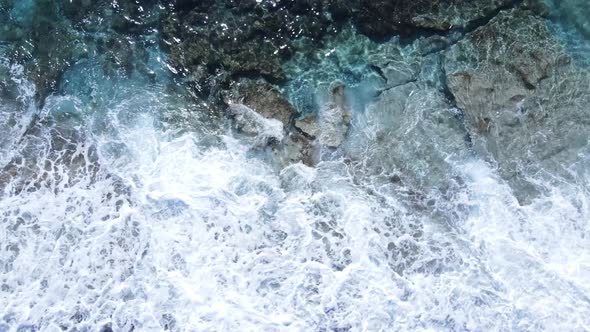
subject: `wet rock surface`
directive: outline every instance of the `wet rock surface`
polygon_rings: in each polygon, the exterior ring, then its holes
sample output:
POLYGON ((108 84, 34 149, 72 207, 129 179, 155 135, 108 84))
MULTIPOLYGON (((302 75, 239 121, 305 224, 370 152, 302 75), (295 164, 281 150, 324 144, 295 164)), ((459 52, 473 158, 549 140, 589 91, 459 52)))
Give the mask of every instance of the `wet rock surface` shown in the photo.
POLYGON ((424 30, 447 31, 453 28, 465 28, 479 20, 487 18, 503 8, 511 5, 512 1, 508 0, 474 1, 452 0, 438 0, 434 1, 428 0, 409 1, 401 0, 382 0, 378 1, 368 0, 356 0, 350 1, 334 0, 331 4, 332 11, 340 18, 350 17, 359 30, 369 36, 377 39, 389 37, 394 33, 411 34, 418 30, 424 30))
POLYGON ((339 147, 345 139, 350 125, 351 117, 352 116, 350 106, 345 93, 346 86, 342 84, 336 84, 332 89, 329 102, 321 110, 317 119, 320 128, 319 137, 319 143, 328 147, 335 148, 339 147))
POLYGON ((547 180, 542 174, 547 170, 573 181, 571 167, 580 168, 582 160, 576 157, 586 145, 583 132, 587 130, 588 106, 588 73, 574 65, 559 43, 550 33, 543 19, 523 10, 514 10, 501 13, 486 25, 476 30, 454 46, 446 55, 445 66, 448 88, 465 115, 466 123, 474 139, 476 150, 497 163, 501 175, 510 183, 521 202, 528 202, 544 189, 535 183, 535 178, 547 180))
POLYGON ((371 132, 353 132, 353 136, 344 149, 352 159, 362 155, 366 167, 374 172, 383 174, 384 181, 394 185, 411 184, 415 187, 427 191, 435 190, 446 191, 449 185, 448 178, 456 172, 454 162, 466 158, 470 153, 465 131, 459 111, 455 109, 441 92, 422 83, 410 83, 384 91, 377 102, 370 106, 366 114, 357 120, 361 122, 358 126, 371 128, 371 132))
POLYGON ((280 142, 283 138, 283 126, 281 122, 272 118, 264 118, 261 114, 245 105, 239 104, 230 104, 228 110, 230 115, 233 119, 237 130, 249 137, 253 140, 252 145, 259 147, 263 147, 268 145, 272 142, 280 142))
POLYGON ((118 75, 129 76, 136 70, 150 75, 145 69, 146 55, 146 43, 139 40, 138 36, 153 33, 159 27, 158 19, 161 12, 155 1, 114 3, 107 1, 88 1, 84 0, 66 1, 38 0, 34 1, 6 1, 0 5, 0 21, 3 25, 0 33, 7 42, 11 61, 24 65, 27 74, 35 83, 38 103, 42 106, 46 97, 59 91, 65 72, 76 63, 90 59, 96 59, 111 78, 118 75))
POLYGON ((289 128, 292 120, 298 113, 288 100, 274 87, 270 84, 262 80, 253 80, 245 79, 240 81, 235 82, 225 96, 225 101, 229 103, 234 103, 238 102, 242 104, 246 105, 254 110, 264 117, 275 119, 281 122, 284 128, 289 128))
POLYGON ((294 127, 294 121, 298 114, 293 105, 273 86, 262 80, 243 79, 234 83, 229 90, 225 92, 224 100, 229 106, 229 112, 239 130, 253 137, 257 141, 254 145, 259 147, 270 146, 276 162, 282 168, 291 164, 301 162, 309 166, 314 165, 313 150, 313 137, 302 134, 300 128, 294 127))
POLYGON ((231 1, 210 1, 206 3, 183 1, 180 6, 180 10, 169 16, 165 23, 163 38, 165 43, 169 45, 172 65, 182 74, 201 73, 193 78, 199 91, 206 94, 212 89, 212 85, 219 83, 211 81, 208 76, 213 75, 222 75, 221 84, 227 84, 228 80, 243 77, 262 77, 272 82, 284 82, 286 77, 281 66, 283 61, 292 55, 293 49, 292 41, 297 38, 306 37, 319 40, 326 32, 329 22, 324 14, 322 1, 288 1, 270 2, 242 1, 235 3, 231 1))
MULTIPOLYGON (((557 126, 586 126, 582 109, 565 105, 584 105, 587 74, 576 69, 546 25, 543 15, 559 16, 560 9, 580 6, 573 0, 547 7, 535 0, 518 3, 506 0, 480 1, 445 0, 433 1, 362 0, 346 1, 178 1, 164 4, 157 1, 126 2, 115 5, 111 2, 78 0, 60 3, 40 0, 29 2, 6 1, 0 9, 1 19, 7 28, 0 31, 11 47, 14 61, 25 64, 27 75, 35 81, 38 102, 42 105, 46 97, 75 84, 67 80, 69 68, 89 62, 97 63, 109 80, 139 75, 154 83, 158 74, 151 70, 150 63, 156 60, 152 50, 162 47, 168 54, 167 65, 173 76, 199 100, 210 102, 209 110, 222 114, 228 108, 240 131, 255 135, 264 131, 259 123, 280 123, 282 134, 265 141, 288 163, 304 160, 309 166, 315 163, 318 147, 339 148, 344 144, 356 112, 371 107, 378 113, 384 108, 402 117, 413 105, 399 105, 413 93, 429 95, 443 109, 450 110, 455 102, 463 117, 476 150, 498 164, 503 177, 513 182, 516 191, 522 192, 523 201, 541 190, 520 175, 532 172, 527 166, 539 158, 541 167, 568 168, 560 160, 575 164, 575 148, 565 147, 567 141, 581 142, 582 137, 557 132, 557 126), (535 133, 545 129, 557 136, 540 139, 535 133), (236 112, 235 105, 241 105, 250 112, 236 112), (541 156, 543 148, 557 152, 541 156), (342 86, 334 87, 335 82, 342 82, 342 86), (577 116, 583 121, 572 122, 577 116)), ((583 34, 586 28, 583 21, 573 20, 583 34)))

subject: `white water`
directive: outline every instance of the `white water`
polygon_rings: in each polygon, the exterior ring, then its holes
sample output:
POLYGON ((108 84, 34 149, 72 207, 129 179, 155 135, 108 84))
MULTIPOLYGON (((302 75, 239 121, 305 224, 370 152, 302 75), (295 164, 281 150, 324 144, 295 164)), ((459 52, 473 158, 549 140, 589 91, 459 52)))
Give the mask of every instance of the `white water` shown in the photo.
MULTIPOLYGON (((452 163, 465 183, 452 190, 448 197, 408 198, 412 188, 395 188, 378 181, 359 164, 337 159, 325 161, 314 169, 298 164, 276 171, 256 156, 248 142, 188 112, 185 117, 191 124, 162 125, 161 115, 170 109, 182 109, 159 87, 145 89, 130 87, 95 109, 74 96, 51 97, 40 115, 50 117, 61 109, 81 117, 65 116, 66 128, 76 127, 76 135, 54 123, 19 143, 16 151, 26 157, 20 169, 31 170, 25 183, 15 177, 0 197, 0 331, 59 330, 96 331, 109 322, 114 331, 274 331, 349 331, 528 330, 573 331, 590 330, 590 194, 585 184, 571 185, 567 191, 554 190, 551 195, 522 208, 490 166, 475 158, 452 163), (76 148, 73 154, 51 153, 55 135, 68 138, 76 148)), ((369 137, 370 128, 355 128, 369 137)), ((31 114, 22 111, 25 122, 31 114)))

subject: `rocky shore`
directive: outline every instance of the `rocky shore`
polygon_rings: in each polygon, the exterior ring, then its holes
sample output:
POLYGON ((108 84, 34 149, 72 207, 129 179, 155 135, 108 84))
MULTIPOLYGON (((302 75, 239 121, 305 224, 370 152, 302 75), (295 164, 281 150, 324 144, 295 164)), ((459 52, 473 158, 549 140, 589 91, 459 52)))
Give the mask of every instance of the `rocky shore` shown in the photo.
MULTIPOLYGON (((425 1, 311 0, 255 1, 214 0, 202 1, 179 0, 168 4, 155 1, 121 2, 76 0, 59 2, 41 0, 30 2, 5 1, 0 8, 1 32, 12 61, 24 65, 27 76, 35 83, 37 104, 42 106, 49 95, 63 93, 68 69, 90 59, 99 63, 107 78, 141 77, 154 83, 160 74, 150 68, 156 48, 168 56, 167 63, 177 85, 184 87, 197 103, 206 102, 208 110, 234 121, 233 130, 255 136, 268 129, 268 120, 279 132, 253 144, 271 150, 278 168, 301 161, 310 167, 321 161, 324 154, 336 152, 357 160, 362 139, 352 144, 346 137, 355 136, 354 121, 377 121, 374 139, 391 141, 390 153, 377 153, 374 162, 411 181, 423 182, 424 188, 438 187, 448 168, 432 165, 449 165, 449 156, 477 154, 496 165, 502 177, 509 183, 523 204, 544 191, 538 183, 546 172, 575 182, 575 170, 586 166, 577 156, 587 144, 583 132, 587 127, 588 71, 576 65, 562 44, 547 26, 547 17, 562 17, 565 6, 578 6, 575 2, 547 5, 540 1, 471 1, 453 0, 425 1), (432 135, 440 135, 434 146, 416 143, 432 135), (419 138, 405 139, 410 130, 420 130, 419 138), (372 110, 374 118, 362 118, 363 109, 372 110), (246 108, 262 117, 247 116, 246 108), (398 144, 405 144, 404 152, 396 151, 398 144), (407 125, 408 112, 415 122, 407 125)), ((572 22, 585 35, 587 28, 579 19, 572 22)))

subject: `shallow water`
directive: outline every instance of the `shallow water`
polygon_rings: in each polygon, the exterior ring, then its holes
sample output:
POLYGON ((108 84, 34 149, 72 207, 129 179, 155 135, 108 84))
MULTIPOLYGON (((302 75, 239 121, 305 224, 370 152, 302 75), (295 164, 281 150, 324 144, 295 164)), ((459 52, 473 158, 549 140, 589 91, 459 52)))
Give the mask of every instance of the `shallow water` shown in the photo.
POLYGON ((326 87, 324 80, 338 79, 349 84, 354 107, 352 127, 342 149, 323 151, 322 161, 314 168, 298 163, 280 169, 250 139, 232 130, 227 120, 207 113, 206 102, 196 103, 172 77, 164 53, 154 46, 149 52, 148 69, 159 74, 154 81, 145 75, 106 77, 92 57, 67 69, 60 89, 39 106, 34 99, 34 85, 23 76, 23 68, 6 60, 1 62, 7 92, 1 96, 0 125, 0 331, 98 331, 108 326, 116 331, 485 331, 590 331, 590 178, 558 186, 547 183, 548 193, 522 206, 493 165, 472 152, 457 110, 443 102, 434 85, 409 97, 406 112, 392 113, 375 106, 376 91, 383 87, 379 80, 348 51, 341 56, 352 61, 346 65, 327 56, 322 63, 304 66, 295 59, 286 70, 300 66, 289 88, 295 105, 316 104, 326 87), (296 89, 307 84, 317 86, 310 92, 296 89))

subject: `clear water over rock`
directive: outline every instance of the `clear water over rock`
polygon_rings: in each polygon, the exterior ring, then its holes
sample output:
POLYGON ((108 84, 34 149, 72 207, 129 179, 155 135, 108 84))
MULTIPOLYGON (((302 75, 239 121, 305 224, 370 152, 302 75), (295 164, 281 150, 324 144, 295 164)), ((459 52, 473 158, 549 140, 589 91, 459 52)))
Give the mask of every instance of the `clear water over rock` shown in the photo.
POLYGON ((454 46, 446 55, 445 64, 448 85, 459 106, 463 110, 477 150, 493 156, 492 160, 497 163, 501 175, 512 183, 516 195, 526 202, 536 191, 544 190, 545 184, 552 181, 585 181, 587 166, 585 157, 588 151, 587 126, 590 80, 589 73, 583 68, 577 67, 556 38, 552 36, 543 20, 525 11, 516 11, 502 13, 485 26, 475 31, 454 46))
POLYGON ((590 244, 590 199, 588 135, 589 76, 584 59, 586 42, 581 2, 432 1, 372 1, 98 1, 0 0, 0 283, 0 331, 585 331, 590 325, 590 244))

